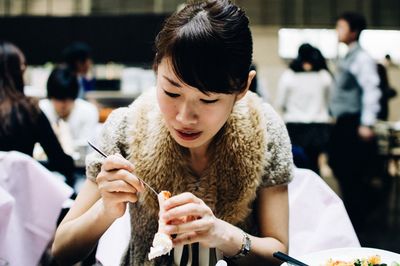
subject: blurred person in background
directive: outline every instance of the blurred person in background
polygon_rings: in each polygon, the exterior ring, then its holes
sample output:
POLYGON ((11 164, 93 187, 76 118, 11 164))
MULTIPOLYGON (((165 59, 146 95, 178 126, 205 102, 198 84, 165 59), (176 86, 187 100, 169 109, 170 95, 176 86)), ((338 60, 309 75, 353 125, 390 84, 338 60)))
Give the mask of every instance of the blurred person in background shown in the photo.
POLYGON ((54 133, 50 124, 44 113, 40 109, 36 101, 32 98, 25 96, 23 90, 24 86, 23 73, 26 67, 25 57, 19 48, 12 44, 7 42, 2 42, 0 45, 0 140, 0 151, 7 151, 15 150, 32 156, 35 143, 39 142, 43 148, 47 156, 48 162, 47 166, 51 170, 57 171, 64 175, 69 185, 74 183, 73 177, 74 165, 73 159, 64 152, 54 133))
POLYGON ((384 64, 378 63, 377 66, 377 70, 379 77, 379 87, 381 90, 380 106, 380 110, 378 114, 378 119, 380 120, 387 121, 389 117, 389 101, 397 95, 397 91, 393 88, 390 85, 387 73, 387 70, 384 64))
POLYGON ((386 68, 393 67, 397 68, 398 66, 394 61, 393 63, 392 56, 391 58, 390 54, 386 54, 382 63, 386 68))
POLYGON ((61 143, 63 144, 64 151, 71 153, 76 150, 79 146, 86 146, 88 140, 92 138, 99 119, 98 111, 96 106, 82 99, 78 99, 79 85, 76 76, 70 69, 63 66, 57 66, 51 73, 47 82, 47 99, 44 99, 39 102, 40 107, 46 115, 57 134, 61 143))
POLYGON ((361 14, 348 12, 341 15, 337 20, 336 28, 339 40, 348 46, 348 53, 338 63, 336 72, 334 76, 334 81, 330 103, 330 110, 336 121, 331 136, 329 155, 329 163, 339 183, 344 203, 355 228, 358 233, 362 231, 369 211, 368 206, 374 198, 371 194, 371 187, 370 182, 374 171, 377 154, 376 144, 372 127, 377 119, 380 107, 381 92, 379 88, 379 78, 375 61, 360 46, 358 41, 361 33, 366 27, 366 20, 361 14))
MULTIPOLYGON (((288 130, 292 145, 302 148, 306 156, 306 160, 302 160, 303 164, 295 166, 308 168, 319 174, 319 157, 321 153, 325 151, 329 136, 330 118, 328 111, 329 93, 332 82, 332 77, 327 67, 325 59, 320 51, 309 44, 302 44, 299 48, 297 58, 290 63, 289 68, 282 75, 279 81, 276 102, 276 107, 281 111, 288 130)), ((294 149, 295 161, 299 150, 294 149)))
POLYGON ((90 71, 92 67, 93 62, 92 61, 91 51, 90 47, 86 44, 81 42, 75 42, 70 45, 64 49, 63 53, 63 58, 64 62, 71 71, 75 73, 78 81, 79 86, 79 90, 78 97, 80 98, 84 98, 86 92, 89 91, 94 90, 94 79, 89 75, 91 75, 90 71))

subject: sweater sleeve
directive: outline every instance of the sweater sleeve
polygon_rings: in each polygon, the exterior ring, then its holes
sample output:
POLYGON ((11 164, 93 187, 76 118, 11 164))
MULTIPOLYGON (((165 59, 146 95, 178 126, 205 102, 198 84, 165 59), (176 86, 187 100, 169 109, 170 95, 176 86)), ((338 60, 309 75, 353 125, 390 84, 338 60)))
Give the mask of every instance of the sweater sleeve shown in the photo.
POLYGON ((264 113, 267 127, 266 134, 266 145, 267 153, 262 183, 261 187, 267 187, 289 183, 292 179, 293 165, 293 161, 291 149, 291 144, 285 124, 276 112, 268 104, 264 104, 264 113))
MULTIPOLYGON (((125 158, 127 157, 128 143, 127 137, 125 133, 127 128, 127 116, 126 118, 128 107, 120 108, 113 111, 109 116, 103 126, 100 136, 96 145, 107 155, 117 154, 115 153, 121 154, 125 158)), ((97 176, 100 171, 102 163, 104 159, 101 155, 94 151, 87 155, 86 160, 86 175, 90 180, 95 181, 97 176)))

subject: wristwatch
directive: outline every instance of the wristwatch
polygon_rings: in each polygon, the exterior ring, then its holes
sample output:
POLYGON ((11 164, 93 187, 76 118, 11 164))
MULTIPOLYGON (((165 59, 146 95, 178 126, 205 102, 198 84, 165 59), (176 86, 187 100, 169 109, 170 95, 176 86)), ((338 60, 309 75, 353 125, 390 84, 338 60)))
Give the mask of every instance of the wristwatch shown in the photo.
POLYGON ((231 257, 228 258, 232 259, 236 259, 244 257, 244 256, 248 255, 251 249, 251 242, 250 238, 247 233, 243 232, 243 235, 242 244, 241 248, 237 254, 231 257))

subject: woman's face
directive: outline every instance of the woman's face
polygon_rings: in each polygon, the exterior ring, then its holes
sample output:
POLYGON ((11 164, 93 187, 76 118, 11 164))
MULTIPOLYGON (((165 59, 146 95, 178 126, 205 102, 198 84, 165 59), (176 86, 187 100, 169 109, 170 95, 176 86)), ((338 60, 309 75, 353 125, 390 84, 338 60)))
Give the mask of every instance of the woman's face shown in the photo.
POLYGON ((189 149, 202 148, 207 148, 212 139, 223 126, 231 113, 234 104, 236 100, 242 97, 242 95, 234 94, 229 94, 211 93, 207 95, 195 88, 181 82, 176 76, 168 59, 163 59, 158 66, 157 77, 157 95, 159 106, 165 120, 167 126, 172 136, 178 144, 189 149))

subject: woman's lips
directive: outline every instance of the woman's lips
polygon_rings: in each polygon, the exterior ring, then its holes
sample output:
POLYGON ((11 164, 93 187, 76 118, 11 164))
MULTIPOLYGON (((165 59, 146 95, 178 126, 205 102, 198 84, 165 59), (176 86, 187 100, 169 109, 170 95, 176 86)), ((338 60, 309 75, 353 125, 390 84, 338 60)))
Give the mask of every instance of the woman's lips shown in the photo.
POLYGON ((194 131, 187 131, 179 130, 175 130, 180 138, 188 141, 198 139, 196 138, 200 137, 200 136, 202 132, 194 131))

